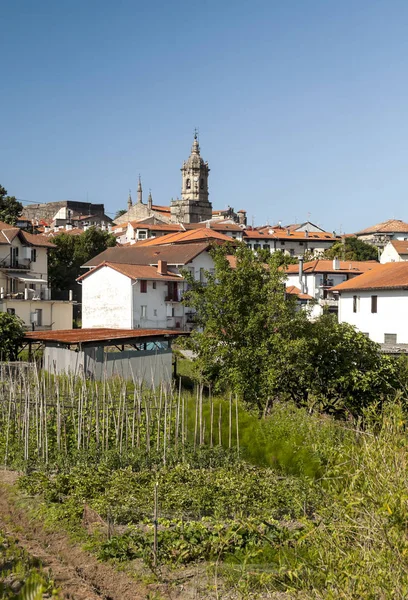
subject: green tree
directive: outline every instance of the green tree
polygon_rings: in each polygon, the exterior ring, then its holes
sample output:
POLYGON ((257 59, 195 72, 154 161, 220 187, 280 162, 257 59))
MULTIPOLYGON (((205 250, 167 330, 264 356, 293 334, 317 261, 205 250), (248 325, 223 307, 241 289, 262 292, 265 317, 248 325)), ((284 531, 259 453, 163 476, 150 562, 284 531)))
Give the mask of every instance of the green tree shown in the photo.
POLYGON ((23 205, 13 196, 8 196, 7 191, 4 187, 0 185, 0 220, 11 225, 15 225, 18 218, 21 214, 23 210, 23 205))
POLYGON ((207 275, 207 283, 195 282, 189 274, 185 275, 190 287, 185 296, 183 304, 194 309, 197 328, 192 334, 188 343, 197 354, 196 367, 200 377, 218 389, 231 389, 251 405, 263 410, 274 398, 294 400, 299 406, 317 407, 326 412, 360 414, 364 407, 393 393, 399 385, 397 362, 382 355, 379 346, 347 324, 339 324, 333 315, 324 315, 315 321, 309 321, 307 312, 298 308, 295 298, 284 296, 285 274, 271 256, 267 264, 245 247, 236 249, 236 267, 232 269, 227 258, 228 249, 217 247, 211 251, 214 260, 215 272, 207 275))
POLYGON ((285 273, 275 265, 272 254, 267 264, 242 244, 236 251, 236 268, 231 268, 227 258, 228 248, 216 247, 211 251, 214 261, 215 271, 213 275, 207 273, 207 282, 203 284, 194 280, 186 273, 190 288, 184 299, 184 304, 196 310, 196 324, 198 328, 193 331, 189 344, 198 353, 197 365, 204 380, 211 382, 219 388, 231 388, 247 401, 261 409, 266 399, 276 391, 276 375, 272 371, 273 357, 278 353, 283 340, 294 336, 298 327, 302 326, 306 319, 305 312, 296 310, 296 301, 293 297, 285 299, 284 287, 285 273))
POLYGON ((372 260, 378 260, 378 249, 375 247, 353 236, 351 237, 346 237, 341 241, 336 242, 333 246, 324 252, 323 258, 331 259, 338 258, 341 260, 363 261, 372 260))
POLYGON ((13 361, 17 360, 18 353, 23 341, 24 336, 23 321, 19 318, 6 312, 0 312, 0 360, 7 361, 13 361))
POLYGON ((69 290, 73 290, 74 298, 79 301, 81 295, 80 288, 76 280, 83 272, 80 267, 86 262, 109 247, 116 246, 116 239, 113 235, 94 227, 92 227, 79 235, 74 235, 65 233, 61 233, 52 240, 57 248, 49 250, 48 271, 49 280, 53 291, 62 292, 69 290))

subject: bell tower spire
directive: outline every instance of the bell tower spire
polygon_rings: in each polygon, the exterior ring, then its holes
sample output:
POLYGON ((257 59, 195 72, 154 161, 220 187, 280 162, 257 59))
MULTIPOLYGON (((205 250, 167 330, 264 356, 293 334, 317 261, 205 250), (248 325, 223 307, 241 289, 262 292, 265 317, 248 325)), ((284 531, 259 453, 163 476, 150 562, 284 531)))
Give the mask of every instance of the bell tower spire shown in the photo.
POLYGON ((141 177, 139 173, 138 185, 137 190, 137 200, 138 204, 142 204, 142 190, 141 177))

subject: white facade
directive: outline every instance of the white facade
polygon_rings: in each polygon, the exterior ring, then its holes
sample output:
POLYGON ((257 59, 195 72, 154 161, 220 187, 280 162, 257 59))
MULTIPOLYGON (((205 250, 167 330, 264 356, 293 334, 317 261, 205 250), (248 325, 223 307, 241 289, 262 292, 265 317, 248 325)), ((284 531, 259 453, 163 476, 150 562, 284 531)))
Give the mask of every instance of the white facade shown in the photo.
POLYGON ((10 226, 10 229, 0 228, 1 239, 0 248, 0 312, 8 312, 19 317, 27 328, 46 329, 71 329, 73 324, 73 309, 72 302, 56 301, 51 301, 51 291, 48 287, 47 278, 48 263, 47 246, 35 245, 35 236, 29 235, 30 243, 26 243, 26 234, 10 226))
MULTIPOLYGON (((403 254, 398 252, 396 248, 392 242, 388 242, 384 248, 380 258, 380 263, 383 264, 391 262, 400 262, 408 260, 408 253, 403 254)), ((408 248, 408 242, 407 245, 408 248)))
POLYGON ((340 322, 345 322, 355 326, 360 331, 367 334, 369 338, 378 343, 389 343, 408 344, 408 290, 397 290, 347 291, 342 291, 340 296, 338 317, 340 322), (372 303, 376 304, 376 312, 372 312, 372 303), (377 297, 376 301, 372 301, 372 296, 377 297))
MULTIPOLYGON (((189 329, 192 321, 192 312, 182 304, 181 300, 184 289, 184 280, 170 279, 170 289, 165 276, 162 280, 145 278, 146 284, 141 284, 140 279, 135 280, 107 265, 96 269, 82 280, 82 328, 123 328, 127 329, 144 328, 150 328, 189 329)), ((168 273, 180 274, 183 269, 187 270, 198 281, 205 282, 205 272, 214 270, 213 258, 205 250, 186 265, 168 266, 168 273)))

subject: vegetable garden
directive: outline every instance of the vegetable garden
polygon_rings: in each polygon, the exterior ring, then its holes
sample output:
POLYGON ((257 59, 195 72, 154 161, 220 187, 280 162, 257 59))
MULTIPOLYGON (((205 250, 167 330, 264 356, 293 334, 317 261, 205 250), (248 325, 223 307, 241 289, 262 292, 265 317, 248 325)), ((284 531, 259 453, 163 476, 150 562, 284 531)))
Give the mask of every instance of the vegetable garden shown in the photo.
POLYGON ((408 462, 405 412, 398 401, 366 411, 363 422, 340 421, 310 413, 291 404, 275 403, 268 416, 262 419, 245 408, 235 396, 214 397, 200 385, 190 394, 180 388, 148 390, 138 383, 119 380, 96 382, 70 377, 54 377, 34 369, 27 372, 2 372, 0 392, 0 461, 5 467, 24 471, 18 486, 26 496, 38 498, 36 513, 52 525, 64 528, 88 546, 102 561, 112 561, 131 571, 139 564, 153 580, 165 582, 174 572, 181 582, 192 565, 199 565, 207 575, 203 597, 266 597, 274 591, 286 592, 289 597, 318 598, 405 597, 408 593, 407 494, 406 466, 408 462))

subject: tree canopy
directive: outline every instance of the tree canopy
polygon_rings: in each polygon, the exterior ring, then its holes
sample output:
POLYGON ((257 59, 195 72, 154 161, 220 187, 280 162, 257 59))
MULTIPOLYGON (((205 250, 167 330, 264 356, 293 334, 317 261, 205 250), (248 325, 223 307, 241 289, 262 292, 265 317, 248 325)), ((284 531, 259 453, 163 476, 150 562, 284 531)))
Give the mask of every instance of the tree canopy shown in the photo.
POLYGON ((23 341, 24 334, 23 321, 16 316, 5 312, 0 312, 0 360, 5 361, 13 361, 17 360, 18 353, 23 341))
POLYGON ((21 214, 23 210, 23 205, 13 196, 8 196, 7 191, 4 187, 0 185, 0 220, 11 225, 15 225, 18 218, 21 214))
POLYGON ((75 280, 82 274, 81 266, 86 262, 109 247, 116 246, 116 239, 111 233, 92 227, 78 235, 74 235, 62 232, 52 240, 57 247, 49 251, 48 271, 49 281, 54 292, 65 292, 72 289, 76 300, 80 299, 80 287, 75 280))
POLYGON ((186 273, 189 287, 184 299, 185 305, 194 309, 197 329, 192 332, 188 345, 197 353, 196 366, 201 378, 218 389, 229 389, 260 410, 275 398, 294 400, 299 405, 318 405, 325 410, 333 412, 345 410, 355 413, 393 389, 397 376, 396 362, 381 355, 379 346, 347 324, 339 324, 333 315, 325 315, 313 322, 309 320, 307 311, 299 308, 295 297, 285 294, 285 273, 276 263, 272 254, 267 263, 263 262, 246 247, 238 247, 234 260, 236 264, 232 269, 225 247, 212 249, 215 270, 213 274, 207 273, 207 283, 196 282, 186 273))
POLYGON ((325 251, 324 258, 332 259, 337 258, 344 260, 362 261, 371 260, 378 260, 378 252, 377 248, 363 241, 356 237, 353 236, 344 238, 344 241, 338 241, 330 248, 325 251))

